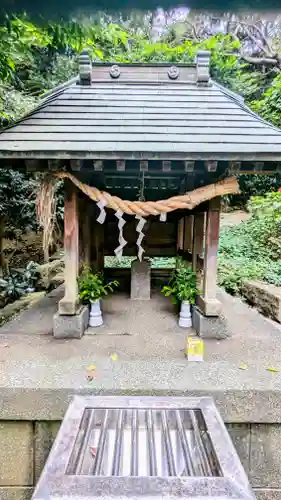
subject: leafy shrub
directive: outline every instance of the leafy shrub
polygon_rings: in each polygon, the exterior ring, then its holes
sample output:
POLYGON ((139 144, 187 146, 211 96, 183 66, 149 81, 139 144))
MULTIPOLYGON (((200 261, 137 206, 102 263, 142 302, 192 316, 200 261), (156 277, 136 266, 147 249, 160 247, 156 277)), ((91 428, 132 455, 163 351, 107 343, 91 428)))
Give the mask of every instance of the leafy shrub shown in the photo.
POLYGON ((252 197, 248 207, 251 214, 251 218, 232 228, 226 228, 222 229, 220 237, 218 273, 218 284, 226 289, 229 293, 238 294, 241 290, 241 284, 244 279, 261 279, 269 283, 277 285, 281 285, 281 279, 280 275, 281 267, 281 193, 277 192, 272 192, 263 197, 261 196, 252 197))
POLYGON ((81 274, 78 279, 79 295, 82 301, 85 303, 91 304, 104 297, 110 292, 113 292, 115 288, 120 284, 116 280, 109 283, 105 284, 104 279, 102 273, 96 273, 92 272, 90 268, 85 265, 82 270, 81 274))
POLYGON ((182 260, 178 259, 176 268, 174 270, 171 278, 168 284, 162 288, 162 293, 166 296, 170 296, 175 304, 184 301, 194 304, 198 294, 196 273, 193 272, 191 267, 182 260))
POLYGON ((0 299, 2 306, 8 303, 16 300, 27 293, 35 290, 37 280, 39 279, 38 265, 31 260, 26 266, 23 271, 14 269, 8 269, 6 274, 3 279, 0 279, 0 299))

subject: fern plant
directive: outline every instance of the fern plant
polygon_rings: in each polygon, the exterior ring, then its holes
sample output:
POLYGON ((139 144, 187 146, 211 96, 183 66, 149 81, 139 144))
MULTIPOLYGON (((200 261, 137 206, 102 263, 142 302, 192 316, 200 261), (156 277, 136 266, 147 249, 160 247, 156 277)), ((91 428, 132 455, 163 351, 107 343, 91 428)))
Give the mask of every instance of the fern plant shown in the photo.
POLYGON ((115 287, 116 289, 119 285, 119 281, 115 280, 109 283, 104 282, 103 272, 96 273, 92 272, 88 266, 83 266, 81 274, 78 279, 78 284, 79 296, 82 302, 92 304, 98 300, 113 292, 115 287))

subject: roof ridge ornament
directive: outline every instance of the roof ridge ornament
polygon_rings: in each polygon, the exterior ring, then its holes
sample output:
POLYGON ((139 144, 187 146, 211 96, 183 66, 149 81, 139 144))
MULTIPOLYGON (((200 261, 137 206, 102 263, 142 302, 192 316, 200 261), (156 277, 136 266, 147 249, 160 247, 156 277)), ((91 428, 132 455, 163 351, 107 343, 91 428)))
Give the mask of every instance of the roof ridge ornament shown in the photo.
POLYGON ((177 79, 179 76, 179 72, 180 74, 179 68, 175 65, 171 65, 168 70, 168 77, 173 80, 177 79))
POLYGON ((79 81, 80 85, 91 85, 92 75, 92 63, 88 53, 88 49, 83 49, 82 53, 79 58, 79 81))
POLYGON ((197 84, 199 84, 199 86, 208 86, 210 81, 210 60, 211 52, 209 51, 199 51, 196 56, 197 81, 197 84))

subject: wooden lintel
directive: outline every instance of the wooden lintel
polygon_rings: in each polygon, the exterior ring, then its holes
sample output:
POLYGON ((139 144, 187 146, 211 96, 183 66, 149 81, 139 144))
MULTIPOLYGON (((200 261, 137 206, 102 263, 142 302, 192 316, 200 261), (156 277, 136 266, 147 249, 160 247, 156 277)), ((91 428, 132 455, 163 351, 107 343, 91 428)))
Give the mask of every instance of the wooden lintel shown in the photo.
POLYGON ((82 161, 78 159, 74 159, 70 160, 70 166, 72 171, 80 171, 82 166, 82 161))
POLYGON ((125 160, 117 160, 116 163, 117 171, 125 171, 126 167, 126 163, 125 160))
MULTIPOLYGON (((277 170, 270 170, 254 171, 253 169, 251 170, 242 170, 238 173, 241 175, 272 175, 278 173, 276 172, 280 172, 277 170)), ((279 171, 281 172, 281 170, 279 171)))

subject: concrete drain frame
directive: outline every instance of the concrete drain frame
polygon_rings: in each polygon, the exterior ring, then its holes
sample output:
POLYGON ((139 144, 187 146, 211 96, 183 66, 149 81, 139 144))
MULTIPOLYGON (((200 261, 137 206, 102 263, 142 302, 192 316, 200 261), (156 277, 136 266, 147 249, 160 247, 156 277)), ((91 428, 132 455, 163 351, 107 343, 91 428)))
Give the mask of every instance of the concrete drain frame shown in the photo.
POLYGON ((88 500, 98 497, 106 498, 113 497, 131 498, 142 497, 179 497, 188 498, 199 497, 223 499, 255 499, 246 475, 219 413, 212 399, 207 397, 198 398, 180 397, 147 397, 99 396, 87 397, 75 396, 67 411, 52 449, 33 496, 33 500, 58 499, 88 500))

